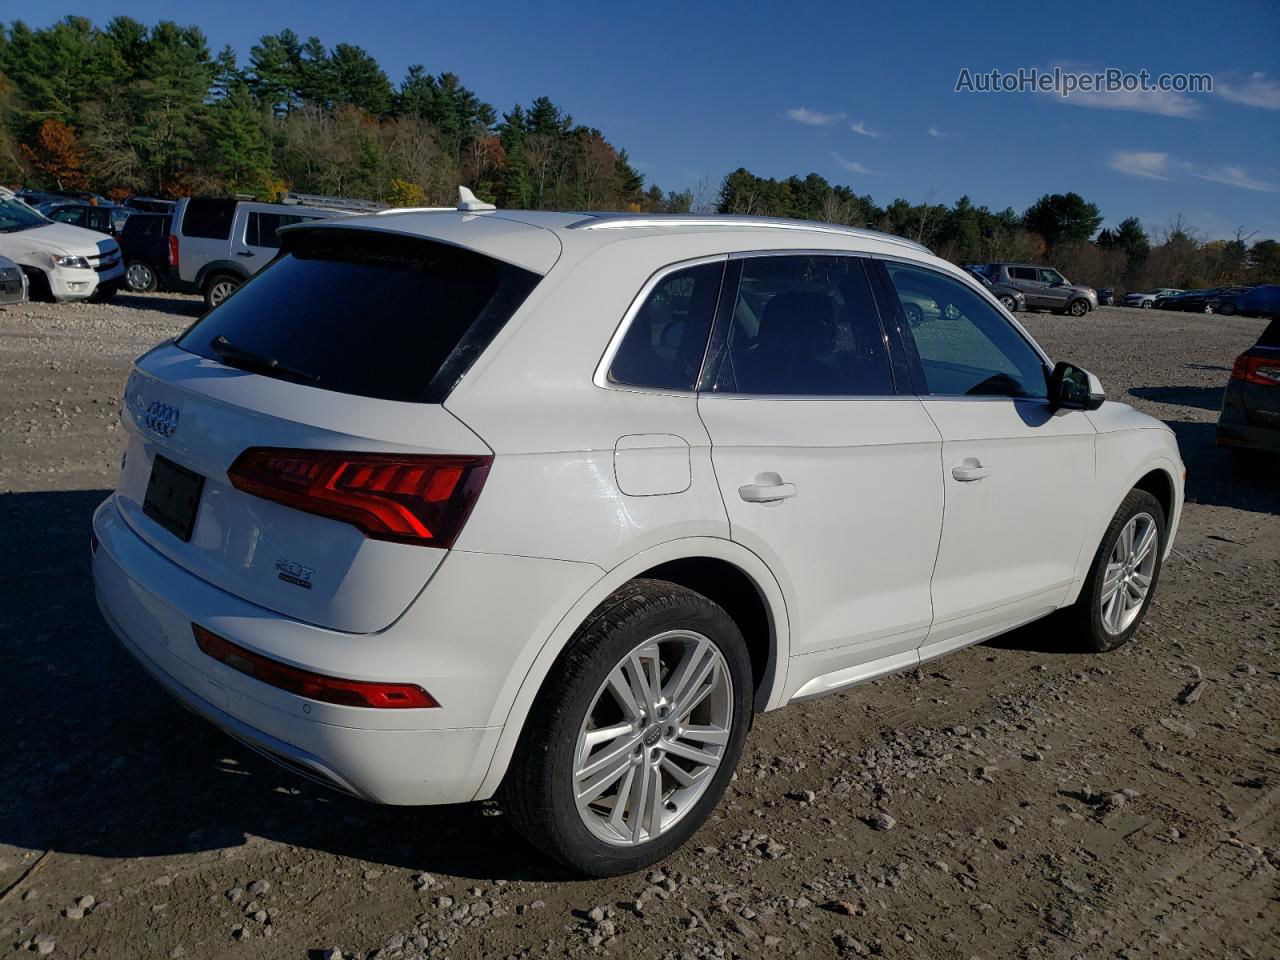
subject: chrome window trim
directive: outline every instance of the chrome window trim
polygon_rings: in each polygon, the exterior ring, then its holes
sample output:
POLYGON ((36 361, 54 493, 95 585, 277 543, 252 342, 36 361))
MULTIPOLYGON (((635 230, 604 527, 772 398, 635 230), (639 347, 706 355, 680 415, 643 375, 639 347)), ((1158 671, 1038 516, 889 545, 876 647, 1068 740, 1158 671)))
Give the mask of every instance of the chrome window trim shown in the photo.
POLYGON ((665 265, 653 273, 644 283, 625 311, 594 371, 592 381, 595 386, 605 389, 669 396, 697 397, 697 389, 679 390, 620 383, 610 380, 609 373, 613 360, 637 314, 657 285, 673 273, 693 267, 714 263, 725 263, 728 259, 728 254, 717 254, 693 258, 665 265))

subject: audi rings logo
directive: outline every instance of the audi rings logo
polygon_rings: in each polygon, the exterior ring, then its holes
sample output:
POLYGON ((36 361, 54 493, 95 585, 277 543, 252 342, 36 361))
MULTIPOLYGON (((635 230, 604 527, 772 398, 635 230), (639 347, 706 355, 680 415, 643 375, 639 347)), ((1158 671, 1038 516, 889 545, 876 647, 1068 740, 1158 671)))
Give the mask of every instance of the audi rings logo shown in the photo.
POLYGON ((167 438, 173 436, 177 429, 180 417, 180 411, 175 407, 160 401, 153 401, 147 409, 144 418, 145 427, 160 436, 167 438))

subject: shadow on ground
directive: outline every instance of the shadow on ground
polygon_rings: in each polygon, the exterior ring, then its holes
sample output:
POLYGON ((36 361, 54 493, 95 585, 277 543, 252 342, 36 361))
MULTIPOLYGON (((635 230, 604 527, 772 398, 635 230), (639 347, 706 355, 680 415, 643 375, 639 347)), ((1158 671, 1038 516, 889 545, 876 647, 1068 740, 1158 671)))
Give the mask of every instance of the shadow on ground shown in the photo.
POLYGON ((88 536, 91 513, 108 494, 106 490, 0 495, 0 526, 9 541, 27 543, 28 563, 0 566, 0 668, 8 718, 0 730, 0 841, 25 848, 109 857, 153 856, 234 847, 250 835, 366 860, 477 879, 570 879, 520 840, 492 803, 423 808, 380 807, 347 798, 276 767, 182 708, 136 665, 103 623, 95 604, 89 566, 88 536))
POLYGON ((123 307, 132 310, 155 312, 180 317, 198 318, 207 311, 203 299, 162 293, 144 294, 136 294, 120 292, 110 301, 110 305, 123 307))
POLYGON ((1221 407, 1226 387, 1178 386, 1169 387, 1156 386, 1131 388, 1128 392, 1132 396, 1159 403, 1187 406, 1217 412, 1221 407))

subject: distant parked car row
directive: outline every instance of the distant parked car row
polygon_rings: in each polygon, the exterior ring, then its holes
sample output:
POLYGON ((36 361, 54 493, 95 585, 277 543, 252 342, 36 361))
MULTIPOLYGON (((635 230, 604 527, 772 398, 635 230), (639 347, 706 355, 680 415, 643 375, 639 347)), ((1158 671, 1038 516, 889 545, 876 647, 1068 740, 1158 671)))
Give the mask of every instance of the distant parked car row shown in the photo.
MULTIPOLYGON (((106 300, 115 294, 123 282, 124 268, 118 243, 112 237, 65 222, 55 221, 15 196, 12 191, 0 187, 0 256, 12 261, 24 275, 26 286, 32 298, 64 300, 106 300)), ((4 279, 5 294, 13 295, 13 279, 4 279)))
POLYGON ((1219 313, 1225 315, 1239 314, 1248 316, 1269 317, 1276 315, 1276 292, 1280 287, 1272 285, 1251 286, 1228 286, 1191 290, 1171 288, 1157 288, 1151 291, 1128 293, 1124 299, 1124 305, 1138 308, 1188 312, 1219 313))

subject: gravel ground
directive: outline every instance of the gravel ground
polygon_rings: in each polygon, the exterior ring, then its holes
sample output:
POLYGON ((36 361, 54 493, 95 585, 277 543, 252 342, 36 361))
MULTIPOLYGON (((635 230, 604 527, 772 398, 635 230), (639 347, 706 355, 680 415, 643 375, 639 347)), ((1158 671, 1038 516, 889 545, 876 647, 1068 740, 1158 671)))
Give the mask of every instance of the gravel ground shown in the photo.
POLYGON ((930 664, 923 670, 758 718, 736 779, 713 819, 687 847, 650 874, 593 882, 571 880, 528 850, 493 804, 424 809, 375 808, 327 792, 268 764, 175 705, 123 654, 97 616, 87 566, 88 518, 114 481, 122 443, 116 410, 129 359, 198 315, 195 299, 121 296, 110 305, 35 305, 0 312, 0 675, 6 722, 0 730, 0 954, 143 958, 624 956, 649 957, 1274 957, 1280 938, 1280 671, 1280 491, 1275 464, 1233 463, 1213 444, 1213 424, 1232 359, 1258 336, 1257 320, 1104 308, 1081 320, 1033 314, 1026 322, 1050 352, 1094 369, 1112 396, 1172 423, 1191 473, 1182 530, 1147 620, 1130 646, 1104 657, 1068 653, 1052 625, 1041 623, 930 664))

